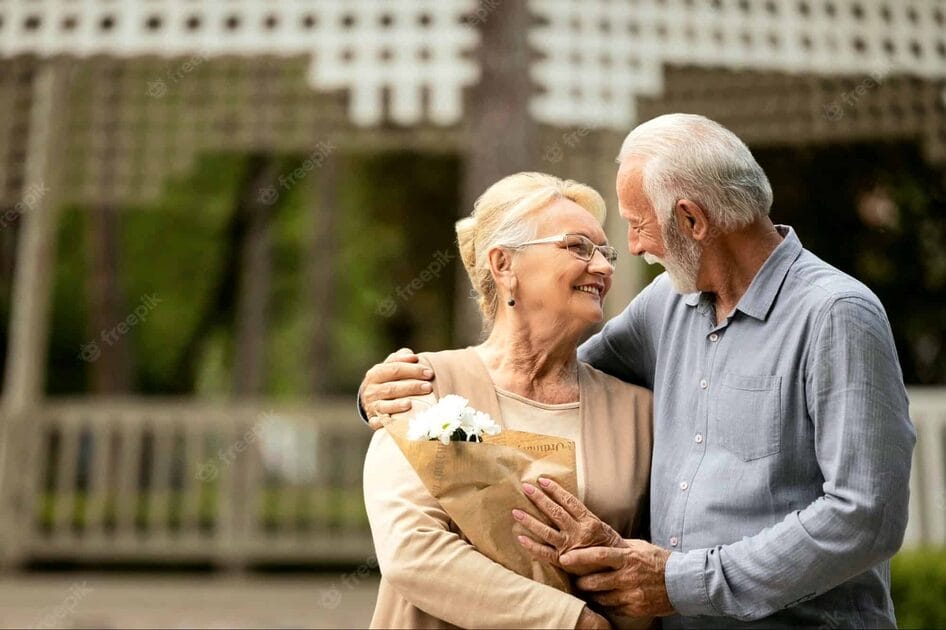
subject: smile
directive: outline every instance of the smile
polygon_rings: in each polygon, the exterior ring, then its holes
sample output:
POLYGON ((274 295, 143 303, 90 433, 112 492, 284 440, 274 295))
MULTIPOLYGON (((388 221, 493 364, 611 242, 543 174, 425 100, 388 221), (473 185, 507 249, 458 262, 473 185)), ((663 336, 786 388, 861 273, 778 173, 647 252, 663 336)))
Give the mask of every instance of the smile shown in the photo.
POLYGON ((587 285, 581 285, 574 287, 576 290, 594 295, 595 296, 600 299, 602 295, 603 287, 600 285, 592 284, 587 285))

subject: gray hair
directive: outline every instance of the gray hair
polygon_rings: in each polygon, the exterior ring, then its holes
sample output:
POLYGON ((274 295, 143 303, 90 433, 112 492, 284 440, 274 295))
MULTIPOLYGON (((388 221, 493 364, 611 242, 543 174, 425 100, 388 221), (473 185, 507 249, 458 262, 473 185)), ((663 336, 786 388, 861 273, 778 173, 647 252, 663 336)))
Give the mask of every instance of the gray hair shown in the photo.
POLYGON ((769 214, 773 198, 771 186, 766 175, 746 145, 733 133, 718 123, 700 115, 676 113, 660 116, 638 125, 624 140, 618 158, 620 163, 632 158, 644 158, 643 189, 662 224, 670 218, 677 200, 686 198, 700 205, 718 227, 725 231, 735 230, 769 214))

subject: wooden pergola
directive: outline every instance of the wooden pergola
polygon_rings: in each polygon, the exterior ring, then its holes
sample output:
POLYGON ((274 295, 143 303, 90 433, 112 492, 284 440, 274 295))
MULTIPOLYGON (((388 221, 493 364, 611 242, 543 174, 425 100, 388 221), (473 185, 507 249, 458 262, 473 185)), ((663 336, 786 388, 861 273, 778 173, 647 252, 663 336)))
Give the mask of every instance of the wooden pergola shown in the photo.
MULTIPOLYGON (((215 150, 312 153, 327 142, 337 151, 401 149, 456 153, 463 165, 462 215, 487 184, 518 170, 543 170, 585 181, 602 191, 614 209, 614 156, 624 135, 639 121, 670 111, 702 112, 726 125, 752 145, 789 146, 890 139, 918 143, 930 163, 946 162, 946 1, 790 0, 779 1, 539 0, 500 3, 493 0, 289 0, 267 3, 244 0, 156 0, 145 3, 42 1, 0 5, 0 209, 6 225, 17 224, 17 247, 0 429, 42 405, 58 210, 68 203, 109 210, 157 198, 171 176, 188 172, 199 153, 215 150)), ((624 259, 609 308, 619 310, 641 286, 643 269, 624 259)), ((317 173, 315 211, 331 214, 333 173, 330 153, 317 173)), ((458 327, 470 341, 479 328, 464 278, 457 293, 458 327)), ((606 226, 613 242, 625 240, 620 218, 612 210, 606 226)))

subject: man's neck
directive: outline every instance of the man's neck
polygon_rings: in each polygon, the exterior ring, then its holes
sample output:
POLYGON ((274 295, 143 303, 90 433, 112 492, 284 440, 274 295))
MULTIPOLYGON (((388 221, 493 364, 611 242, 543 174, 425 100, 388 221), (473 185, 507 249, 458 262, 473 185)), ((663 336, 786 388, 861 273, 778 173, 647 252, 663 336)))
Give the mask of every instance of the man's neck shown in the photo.
POLYGON ((722 323, 732 312, 749 287, 758 272, 783 239, 769 219, 765 218, 739 230, 719 236, 711 245, 704 250, 701 273, 700 290, 715 294, 716 324, 722 323))

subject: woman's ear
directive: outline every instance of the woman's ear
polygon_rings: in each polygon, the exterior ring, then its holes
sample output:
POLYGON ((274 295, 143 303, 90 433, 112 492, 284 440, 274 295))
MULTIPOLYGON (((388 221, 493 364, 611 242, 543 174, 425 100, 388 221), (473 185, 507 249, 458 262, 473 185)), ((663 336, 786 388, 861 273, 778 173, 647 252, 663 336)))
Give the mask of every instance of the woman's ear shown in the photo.
POLYGON ((506 276, 511 273, 512 261, 512 257, 510 251, 501 247, 494 247, 488 253, 488 258, 491 271, 494 277, 498 279, 506 276))
POLYGON ((681 231, 695 240, 700 241, 704 240, 709 236, 711 227, 709 220, 703 208, 699 205, 687 199, 679 199, 675 205, 674 210, 675 220, 677 221, 681 231))

